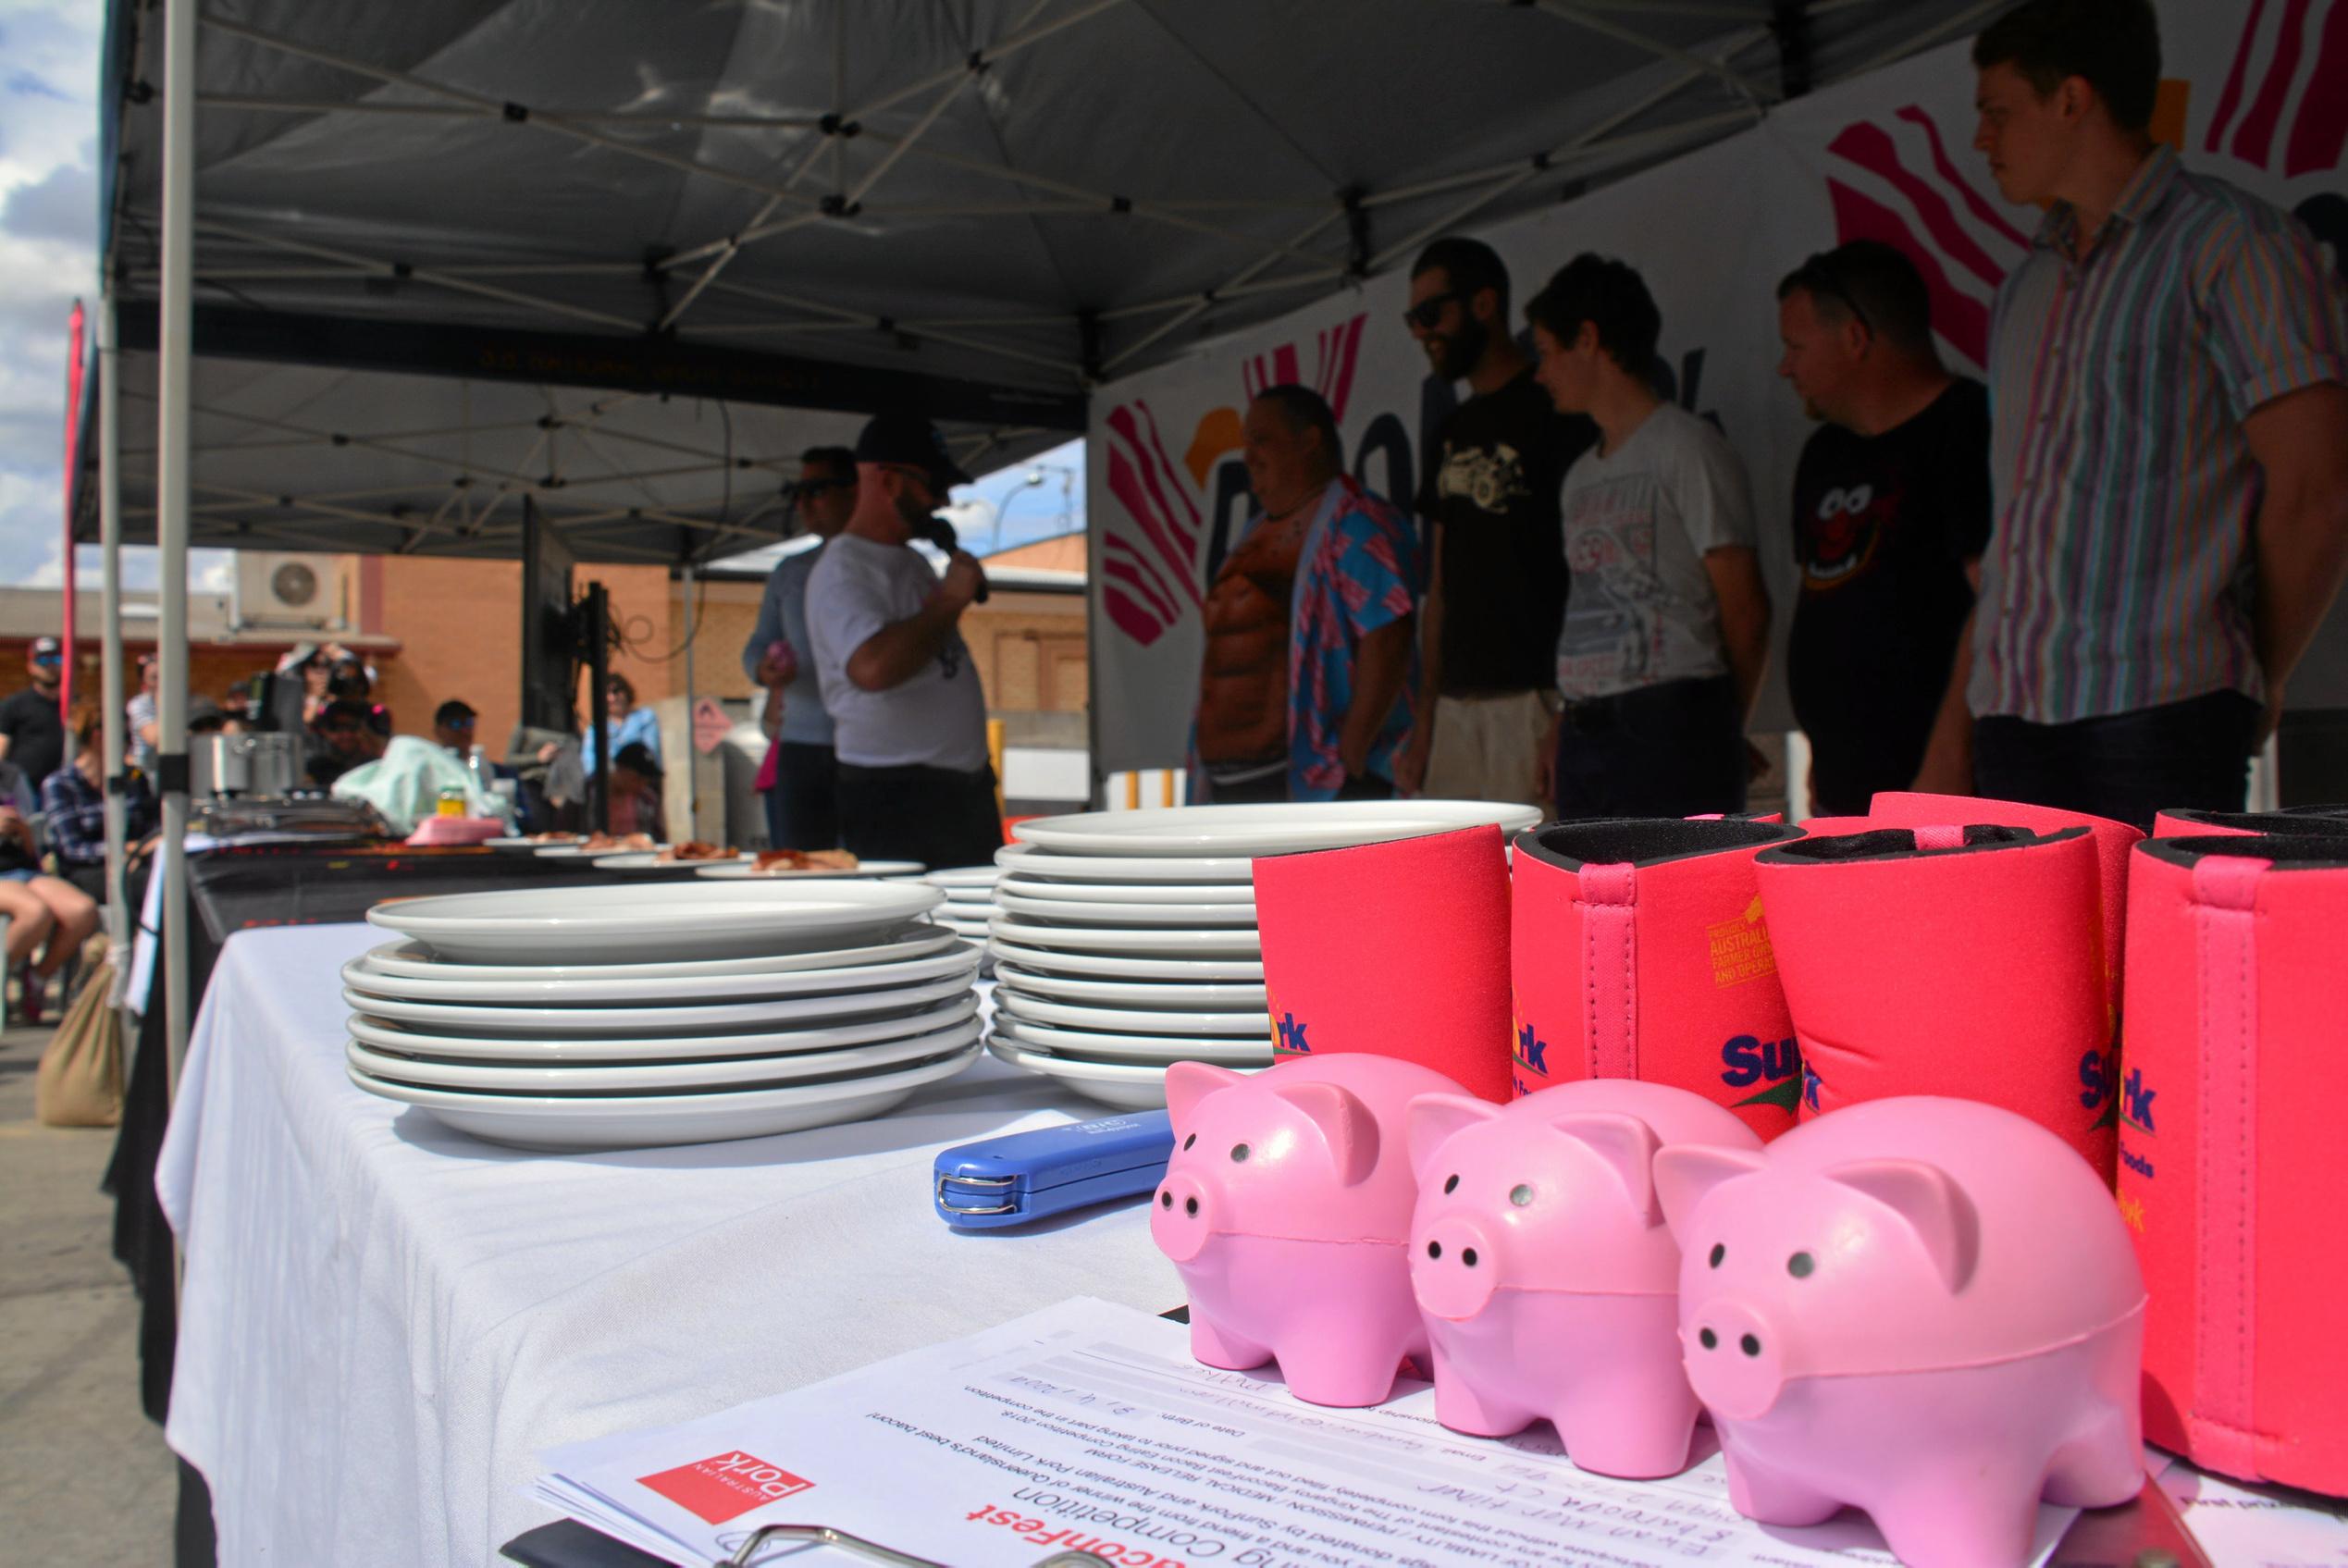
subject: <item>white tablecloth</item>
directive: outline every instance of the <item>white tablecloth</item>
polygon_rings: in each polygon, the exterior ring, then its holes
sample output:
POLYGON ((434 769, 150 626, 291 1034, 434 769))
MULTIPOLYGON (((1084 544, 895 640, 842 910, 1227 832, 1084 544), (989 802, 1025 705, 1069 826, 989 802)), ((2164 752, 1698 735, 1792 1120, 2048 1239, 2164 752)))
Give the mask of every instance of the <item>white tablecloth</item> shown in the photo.
POLYGON ((880 1120, 758 1140, 604 1154, 550 1156, 488 1146, 357 1089, 345 1078, 339 966, 382 938, 372 927, 346 925, 242 932, 227 942, 197 1020, 156 1182, 187 1260, 167 1440, 211 1483, 222 1564, 488 1564, 502 1541, 552 1516, 517 1495, 545 1445, 682 1420, 1001 1322, 1080 1292, 1160 1311, 1184 1299, 1177 1275, 1149 1241, 1145 1209, 1132 1203, 1013 1234, 957 1234, 932 1214, 929 1173, 936 1151, 981 1137, 1107 1113, 989 1059, 880 1120))

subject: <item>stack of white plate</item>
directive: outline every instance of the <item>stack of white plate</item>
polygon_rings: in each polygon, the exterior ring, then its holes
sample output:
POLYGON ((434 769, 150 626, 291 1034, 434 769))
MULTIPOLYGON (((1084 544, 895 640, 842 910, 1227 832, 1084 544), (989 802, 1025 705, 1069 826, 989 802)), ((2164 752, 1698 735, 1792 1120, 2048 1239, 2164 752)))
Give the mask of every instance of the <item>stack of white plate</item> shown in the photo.
POLYGON ((637 1147, 758 1136, 873 1117, 976 1060, 981 1029, 973 984, 982 951, 923 920, 940 902, 936 889, 845 880, 809 885, 723 884, 694 881, 420 897, 377 906, 369 920, 402 936, 343 967, 349 1019, 348 1073, 358 1086, 488 1141, 542 1150, 637 1147))
POLYGON ((993 1054, 1012 1064, 1064 1081, 1076 1092, 1126 1109, 1164 1105, 1164 1068, 1192 1059, 1247 1069, 1270 1065, 1273 1052, 1251 872, 1255 857, 1379 842, 1489 823, 1512 833, 1539 820, 1532 809, 1477 802, 1406 801, 1164 809, 1035 819, 1014 825, 1019 843, 999 852, 990 945, 996 982, 993 1054))
POLYGON ((995 890, 1002 870, 991 866, 929 871, 916 880, 943 893, 945 902, 930 918, 932 921, 974 942, 984 944, 988 935, 988 922, 995 911, 995 890))

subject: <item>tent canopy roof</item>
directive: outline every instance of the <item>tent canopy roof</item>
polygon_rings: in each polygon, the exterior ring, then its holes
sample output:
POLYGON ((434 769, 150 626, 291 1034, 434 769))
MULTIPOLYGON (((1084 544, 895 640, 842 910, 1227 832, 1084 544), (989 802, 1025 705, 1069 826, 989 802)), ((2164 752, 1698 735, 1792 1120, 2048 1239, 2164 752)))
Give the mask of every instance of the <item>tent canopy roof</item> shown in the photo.
MULTIPOLYGON (((393 6, 209 0, 200 38, 196 219, 199 426, 195 540, 503 554, 517 547, 504 507, 472 524, 485 470, 578 530, 585 559, 676 559, 726 553, 798 450, 884 401, 925 407, 974 455, 1007 463, 1081 426, 1084 390, 1398 265, 1435 234, 1499 220, 1746 127, 1788 92, 1860 71, 1979 24, 2000 0, 406 0, 393 6), (652 475, 621 431, 661 440, 688 431, 701 471, 652 475), (488 419, 465 451, 376 438, 488 419), (301 448, 252 419, 369 438, 301 448), (528 409, 589 429, 524 429, 528 409), (608 455, 600 494, 581 484, 608 455)), ((106 264, 128 348, 152 347, 159 259, 160 14, 112 0, 106 90, 106 264)), ((152 459, 128 458, 129 490, 152 489, 152 459)), ((141 505, 126 495, 126 533, 145 537, 141 505)))

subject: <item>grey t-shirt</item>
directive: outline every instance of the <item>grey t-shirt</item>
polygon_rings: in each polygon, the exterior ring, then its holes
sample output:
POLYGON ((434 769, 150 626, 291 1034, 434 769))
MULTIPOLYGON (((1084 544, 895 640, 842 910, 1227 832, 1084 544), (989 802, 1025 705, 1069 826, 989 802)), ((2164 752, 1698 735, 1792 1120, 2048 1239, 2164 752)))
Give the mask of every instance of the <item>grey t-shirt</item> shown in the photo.
POLYGON ((1741 462, 1716 427, 1674 404, 1664 402, 1611 454, 1590 448, 1569 469, 1561 492, 1563 547, 1573 577, 1556 659, 1559 691, 1570 701, 1604 697, 1664 682, 1722 675, 1729 672, 1720 635, 1718 602, 1702 556, 1713 549, 1754 545, 1755 525, 1748 478, 1741 462))
POLYGON ((777 640, 787 642, 798 661, 796 674, 784 689, 781 741, 829 747, 834 744, 834 723, 825 710, 809 636, 806 599, 808 582, 825 547, 822 545, 784 558, 773 570, 765 587, 757 622, 741 655, 744 671, 753 679, 768 647, 777 640))
POLYGON ((826 545, 809 575, 805 597, 809 638, 825 707, 833 719, 835 750, 841 763, 867 767, 921 765, 972 772, 987 763, 984 701, 976 670, 958 631, 949 632, 937 655, 907 681, 881 692, 865 691, 849 680, 845 667, 855 651, 874 634, 920 611, 939 585, 936 572, 916 550, 843 533, 826 545))

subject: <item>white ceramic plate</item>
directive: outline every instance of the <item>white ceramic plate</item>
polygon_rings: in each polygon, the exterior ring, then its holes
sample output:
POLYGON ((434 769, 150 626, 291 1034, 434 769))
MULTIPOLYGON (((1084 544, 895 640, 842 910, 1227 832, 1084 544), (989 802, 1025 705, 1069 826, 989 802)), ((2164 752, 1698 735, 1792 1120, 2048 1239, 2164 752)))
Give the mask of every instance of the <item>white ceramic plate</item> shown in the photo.
POLYGON ((1023 844, 1014 844, 996 851, 996 864, 1008 874, 1043 881, 1093 883, 1162 883, 1251 884, 1253 861, 1245 857, 1156 857, 1136 858, 1104 855, 1068 855, 1046 851, 1023 844))
POLYGON ((657 1002, 684 1004, 760 1000, 850 991, 881 990, 975 972, 982 955, 967 943, 958 943, 946 950, 901 962, 813 969, 760 974, 674 977, 661 980, 593 978, 515 982, 467 977, 460 968, 422 977, 377 972, 367 955, 344 966, 340 973, 347 988, 372 996, 431 1003, 556 1006, 633 1006, 657 1002))
MULTIPOLYGON (((647 853, 638 851, 615 851, 607 846, 593 850, 587 849, 582 841, 565 845, 540 845, 536 847, 535 853, 542 858, 575 858, 589 857, 605 857, 619 854, 647 853)), ((654 854, 666 846, 656 846, 654 854)))
POLYGON ((439 1004, 375 996, 346 990, 342 999, 359 1014, 420 1025, 438 1031, 571 1038, 582 1034, 650 1034, 694 1031, 713 1035, 731 1031, 749 1031, 794 1022, 852 1018, 917 1007, 946 999, 968 990, 976 972, 974 964, 968 971, 918 984, 756 1002, 656 1006, 510 1006, 439 1004))
POLYGON ((941 1031, 866 1045, 784 1056, 596 1065, 523 1065, 474 1061, 451 1062, 384 1053, 354 1041, 345 1047, 348 1065, 374 1078, 402 1083, 479 1093, 538 1094, 618 1094, 693 1092, 874 1075, 967 1045, 979 1039, 982 1025, 974 1016, 941 1031))
POLYGON ((1020 876, 1007 876, 996 886, 995 897, 1014 895, 1026 898, 1092 904, 1169 904, 1205 905, 1254 902, 1253 883, 1055 883, 1020 876))
POLYGON ((822 886, 767 884, 714 890, 697 880, 562 888, 528 888, 417 897, 379 904, 368 912, 369 922, 428 945, 437 953, 464 961, 578 964, 602 958, 631 962, 673 961, 871 945, 889 929, 933 909, 943 899, 935 889, 848 881, 822 886))
POLYGON ((550 846, 547 844, 525 836, 499 836, 484 841, 485 846, 494 850, 512 853, 535 853, 540 849, 550 846))
POLYGON ((1276 1056, 1268 1028, 1254 1040, 1225 1036, 1180 1036, 1106 1031, 1071 1030, 1001 1013, 994 1020, 995 1032, 1067 1060, 1108 1061, 1162 1066, 1177 1061, 1195 1060, 1226 1066, 1271 1066, 1276 1056))
POLYGON ((1260 984, 1265 977, 1260 957, 1156 957, 1134 955, 1103 955, 1056 951, 1026 945, 996 936, 988 943, 991 955, 1034 972, 1127 980, 1241 982, 1260 984))
POLYGON ((1257 907, 1253 901, 1196 904, 1099 903, 1030 897, 1006 890, 996 898, 998 908, 1012 914, 1091 926, 1232 927, 1255 928, 1257 907))
POLYGON ((1256 856, 1383 842, 1485 824, 1499 825, 1504 835, 1536 825, 1541 814, 1533 808, 1475 801, 1404 800, 1185 807, 1085 813, 1033 819, 1016 824, 1012 831, 1020 841, 1063 854, 1141 857, 1256 856))
POLYGON ((739 856, 682 861, 663 858, 663 851, 636 851, 599 856, 590 862, 595 870, 602 870, 640 871, 656 870, 668 870, 734 863, 748 858, 739 856))
POLYGON ((956 939, 930 925, 914 921, 870 945, 857 947, 730 958, 628 964, 547 965, 464 964, 435 955, 422 944, 407 941, 386 943, 365 956, 374 973, 422 978, 436 977, 525 982, 637 979, 661 981, 698 977, 779 973, 896 962, 943 953, 956 939))
POLYGON ((1003 873, 998 867, 984 866, 957 868, 930 871, 923 874, 921 880, 932 885, 949 890, 960 889, 972 891, 969 895, 979 895, 993 885, 1003 873))
POLYGON ((964 920, 942 917, 937 921, 938 925, 965 942, 982 945, 990 939, 985 922, 979 920, 964 920))
POLYGON ((1064 1082, 1070 1090, 1103 1104, 1127 1111, 1165 1108, 1164 1067, 1135 1063, 1082 1061, 1057 1057, 997 1032, 988 1043, 987 1050, 1007 1064, 1064 1082))
POLYGON ((908 879, 924 870, 921 862, 896 860, 868 860, 852 869, 818 868, 803 870, 772 870, 762 872, 755 870, 755 859, 698 867, 696 875, 714 880, 748 880, 760 883, 826 880, 849 880, 884 878, 908 879))
POLYGON ((982 919, 991 914, 995 907, 992 898, 959 898, 949 895, 942 907, 943 912, 968 916, 974 915, 982 919))
POLYGON ((534 1065, 601 1063, 715 1058, 736 1056, 773 1056, 839 1049, 933 1031, 976 1016, 980 1006, 975 994, 968 993, 917 1011, 841 1022, 821 1022, 773 1031, 734 1034, 684 1033, 659 1037, 525 1038, 456 1034, 355 1015, 347 1020, 348 1034, 367 1046, 402 1055, 534 1065))
POLYGON ((1128 1008, 1063 1001, 1021 992, 1016 984, 998 983, 996 998, 999 1010, 1025 1021, 1060 1028, 1116 1034, 1213 1037, 1242 1037, 1268 1043, 1272 1027, 1263 1007, 1248 1010, 1210 1009, 1192 1010, 1128 1008))
POLYGON ((1173 1010, 1253 1010, 1260 1014, 1268 1006, 1266 989, 1261 983, 1123 981, 1055 974, 1008 961, 997 970, 1003 991, 1096 1005, 1173 1010))
POLYGON ((1254 927, 1192 929, 1143 928, 1106 929, 1052 925, 999 913, 988 924, 991 936, 1023 945, 1089 952, 1128 953, 1160 957, 1207 956, 1260 958, 1260 938, 1254 927))
POLYGON ((558 1151, 661 1146, 761 1136, 871 1117, 893 1108, 920 1088, 958 1075, 975 1060, 981 1049, 975 1043, 939 1058, 891 1073, 840 1081, 727 1093, 592 1098, 491 1095, 400 1084, 346 1068, 359 1089, 418 1107, 458 1130, 494 1142, 529 1149, 558 1151))

